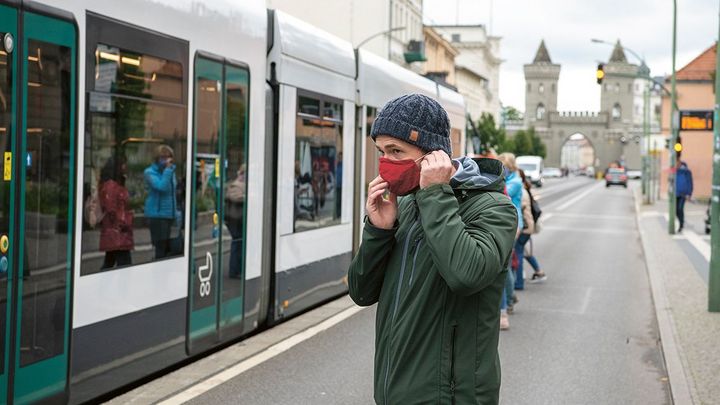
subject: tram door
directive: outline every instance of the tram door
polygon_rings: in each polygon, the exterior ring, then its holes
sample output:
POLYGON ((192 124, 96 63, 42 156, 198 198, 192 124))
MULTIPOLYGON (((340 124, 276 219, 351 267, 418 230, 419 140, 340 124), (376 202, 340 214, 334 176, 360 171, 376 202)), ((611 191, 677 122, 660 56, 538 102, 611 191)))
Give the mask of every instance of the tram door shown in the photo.
POLYGON ((196 352, 228 337, 236 336, 242 331, 245 264, 246 171, 248 134, 249 74, 247 69, 219 58, 199 56, 195 57, 194 98, 194 134, 192 191, 191 202, 191 239, 189 273, 189 318, 187 348, 189 353, 196 352))
POLYGON ((76 104, 76 31, 72 22, 0 5, 0 33, 2 40, 0 47, 0 152, 2 156, 2 178, 0 182, 0 403, 21 403, 63 401, 67 394, 71 293, 75 162, 76 104))

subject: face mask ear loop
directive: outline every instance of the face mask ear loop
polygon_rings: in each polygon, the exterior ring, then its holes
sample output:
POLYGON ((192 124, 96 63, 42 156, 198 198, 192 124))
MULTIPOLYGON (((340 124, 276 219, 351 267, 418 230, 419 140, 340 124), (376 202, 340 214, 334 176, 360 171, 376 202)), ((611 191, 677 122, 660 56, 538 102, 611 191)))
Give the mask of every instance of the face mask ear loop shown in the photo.
POLYGON ((417 163, 425 157, 432 153, 433 152, 429 152, 425 154, 418 158, 419 159, 414 160, 415 163, 417 163))

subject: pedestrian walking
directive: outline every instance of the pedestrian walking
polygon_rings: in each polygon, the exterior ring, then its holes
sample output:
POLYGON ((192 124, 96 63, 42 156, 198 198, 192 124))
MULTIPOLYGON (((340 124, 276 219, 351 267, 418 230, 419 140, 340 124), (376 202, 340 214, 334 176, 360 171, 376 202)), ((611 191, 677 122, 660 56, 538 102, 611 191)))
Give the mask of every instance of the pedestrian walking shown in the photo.
MULTIPOLYGON (((505 177, 507 194, 510 198, 513 205, 516 209, 518 219, 516 231, 516 240, 520 235, 523 225, 522 209, 521 205, 522 201, 522 182, 518 173, 515 155, 511 153, 501 153, 498 158, 505 168, 505 177)), ((522 290, 524 286, 521 274, 514 271, 510 270, 507 277, 504 297, 501 306, 501 329, 509 329, 509 320, 507 317, 507 309, 512 307, 517 301, 514 290, 522 290)), ((517 251, 513 250, 516 257, 516 262, 522 262, 522 257, 518 256, 517 251)))
POLYGON ((526 259, 533 269, 533 275, 528 282, 535 283, 546 281, 547 277, 541 269, 532 249, 532 235, 538 232, 540 225, 536 222, 539 217, 539 209, 531 191, 531 182, 527 179, 523 170, 519 168, 518 172, 522 180, 523 186, 522 204, 523 222, 523 228, 519 237, 516 243, 516 253, 519 249, 521 253, 518 262, 519 269, 517 273, 523 273, 523 263, 521 258, 526 259), (534 204, 537 208, 533 208, 534 204))
POLYGON ((684 211, 685 201, 691 198, 693 190, 693 182, 692 173, 685 161, 679 161, 676 173, 676 214, 679 221, 679 227, 678 232, 682 232, 684 225, 684 211))
POLYGON ((366 204, 367 214, 360 247, 349 268, 348 280, 350 297, 359 305, 368 306, 378 302, 375 347, 374 398, 377 403, 388 404, 424 403, 497 404, 500 384, 500 367, 497 348, 499 336, 499 306, 517 222, 515 210, 505 194, 502 167, 497 160, 463 158, 451 160, 448 114, 436 101, 423 95, 411 94, 391 100, 380 111, 372 126, 371 135, 382 155, 379 164, 380 175, 370 182, 366 204))

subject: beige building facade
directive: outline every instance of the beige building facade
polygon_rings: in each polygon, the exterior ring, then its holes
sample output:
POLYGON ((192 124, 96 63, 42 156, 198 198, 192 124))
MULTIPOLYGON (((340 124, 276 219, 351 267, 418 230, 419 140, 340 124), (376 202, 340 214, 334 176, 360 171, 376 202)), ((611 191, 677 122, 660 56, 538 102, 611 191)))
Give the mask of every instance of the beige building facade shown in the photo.
MULTIPOLYGON (((716 69, 716 45, 714 44, 676 73, 676 85, 677 103, 679 110, 701 110, 712 111, 715 103, 713 74, 716 69)), ((680 157, 686 163, 693 174, 694 189, 693 196, 700 199, 708 199, 711 195, 712 177, 713 131, 679 131, 683 148, 680 157)), ((669 139, 671 132, 671 99, 665 96, 662 103, 662 131, 669 139)), ((667 198, 667 175, 669 171, 669 153, 668 149, 662 149, 661 198, 667 198)), ((666 80, 666 86, 670 88, 670 76, 666 80)))
POLYGON ((499 77, 501 61, 500 54, 500 37, 488 35, 484 25, 433 25, 434 30, 453 45, 459 52, 455 59, 456 71, 456 86, 458 90, 465 98, 468 112, 473 120, 478 121, 483 111, 494 115, 496 122, 499 122, 501 107, 499 96, 499 77))
POLYGON ((351 43, 356 47, 364 41, 362 48, 418 73, 423 71, 422 63, 406 63, 403 56, 412 40, 424 44, 422 15, 423 9, 423 0, 314 0, 311 7, 307 2, 295 0, 265 0, 268 8, 281 10, 351 43))
POLYGON ((444 38, 432 27, 427 26, 423 29, 425 40, 425 53, 427 61, 424 63, 423 74, 441 83, 445 83, 456 88, 456 72, 455 59, 460 52, 448 41, 444 38))

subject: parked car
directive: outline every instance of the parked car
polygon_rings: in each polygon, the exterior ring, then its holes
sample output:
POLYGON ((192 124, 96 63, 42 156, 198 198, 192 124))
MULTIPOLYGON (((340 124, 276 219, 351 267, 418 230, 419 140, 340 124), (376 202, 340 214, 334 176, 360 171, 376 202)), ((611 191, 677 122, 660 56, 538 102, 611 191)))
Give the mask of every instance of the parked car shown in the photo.
POLYGON ((595 170, 593 166, 590 166, 585 169, 585 175, 589 177, 594 178, 595 176, 595 170))
POLYGON ((642 172, 641 170, 633 169, 628 169, 627 172, 628 178, 631 179, 641 179, 642 177, 642 172))
POLYGON ((606 183, 606 187, 609 187, 611 185, 621 185, 627 188, 628 175, 624 168, 609 168, 605 176, 606 183))
POLYGON ((544 169, 542 174, 544 178, 557 178, 562 177, 562 172, 559 168, 549 167, 544 168, 544 169))
POLYGON ((520 156, 516 158, 516 163, 519 168, 523 170, 527 178, 537 187, 541 187, 543 183, 543 158, 539 156, 520 156))

